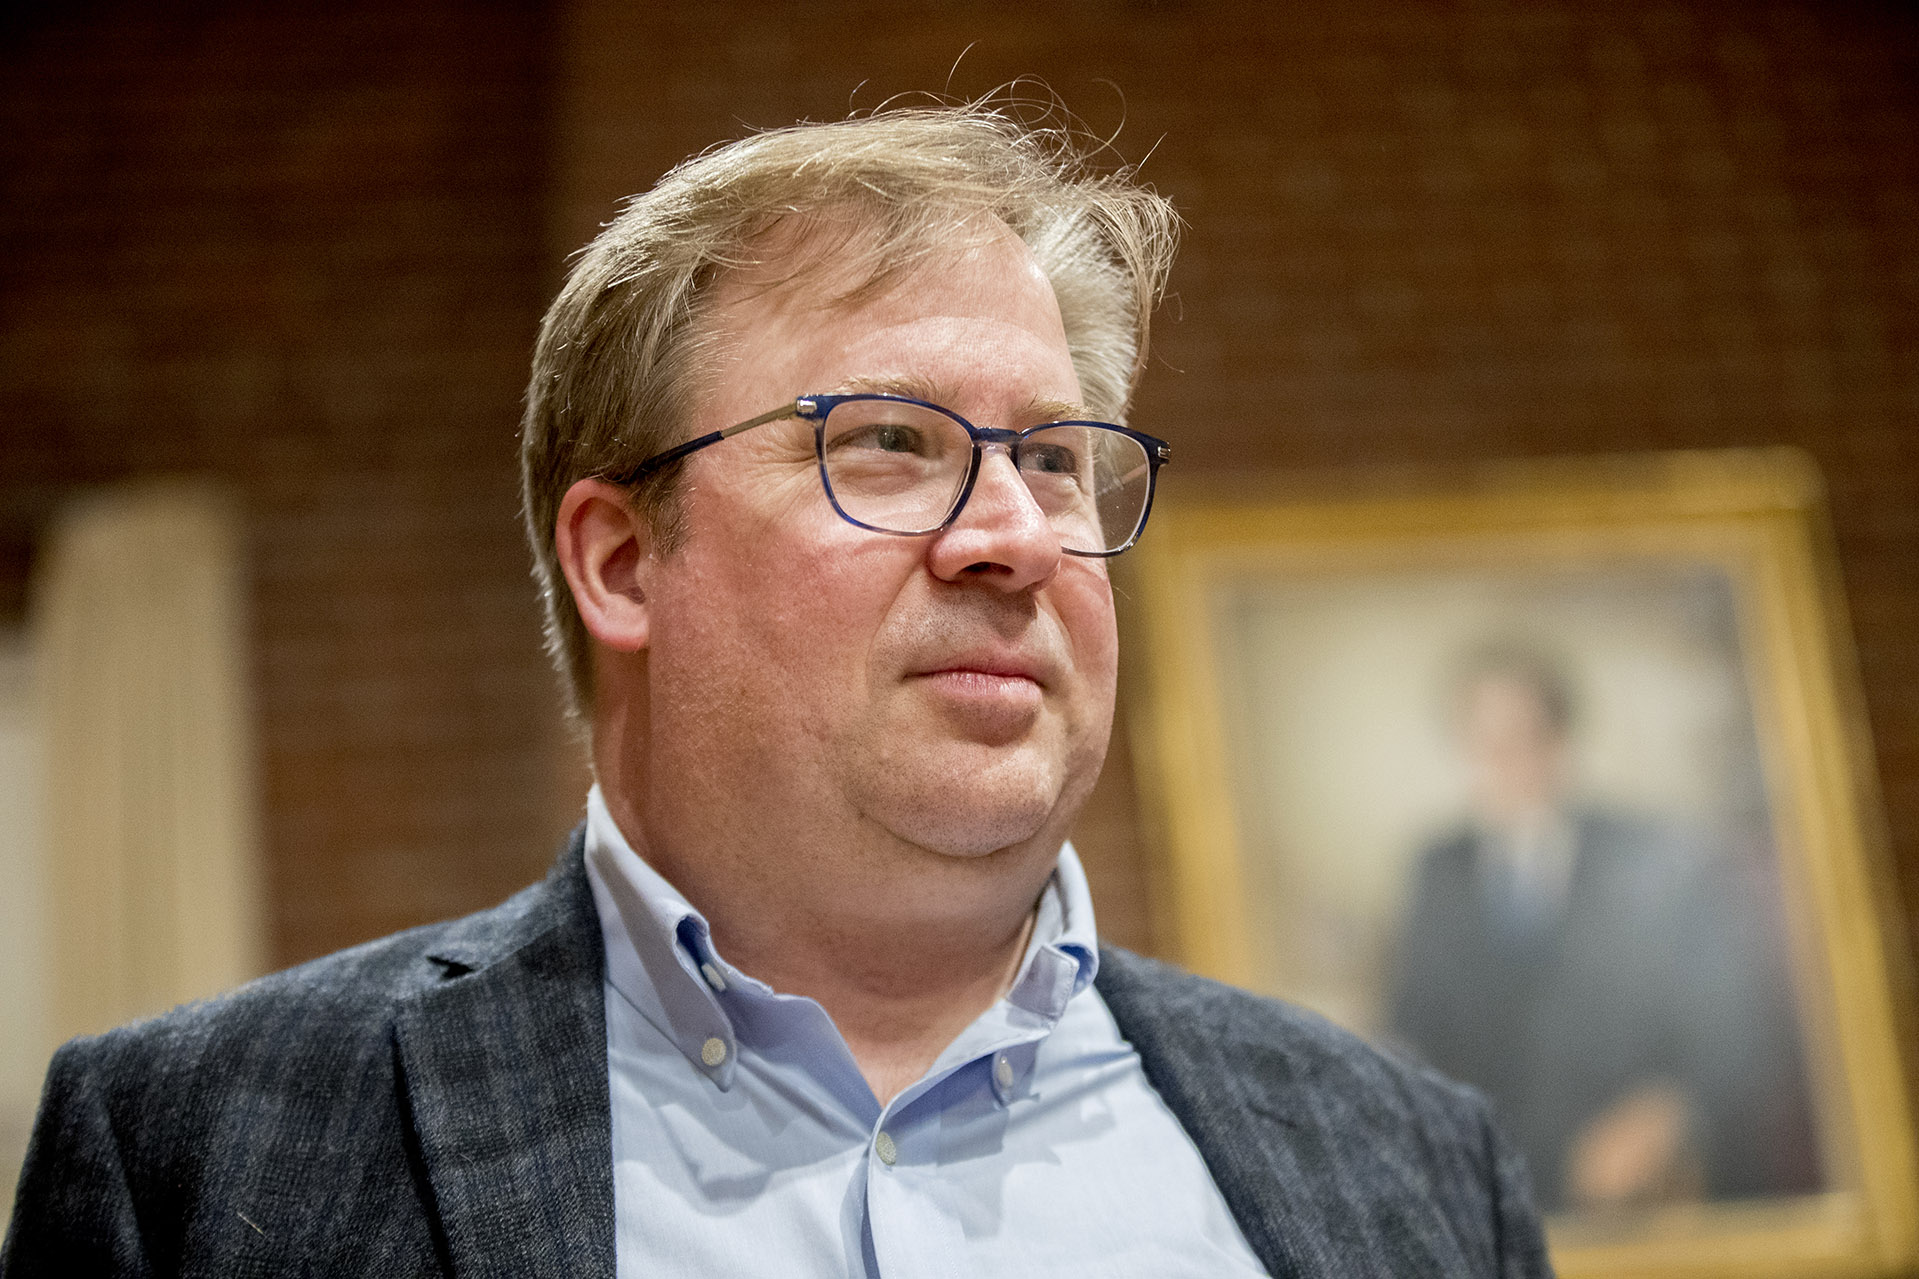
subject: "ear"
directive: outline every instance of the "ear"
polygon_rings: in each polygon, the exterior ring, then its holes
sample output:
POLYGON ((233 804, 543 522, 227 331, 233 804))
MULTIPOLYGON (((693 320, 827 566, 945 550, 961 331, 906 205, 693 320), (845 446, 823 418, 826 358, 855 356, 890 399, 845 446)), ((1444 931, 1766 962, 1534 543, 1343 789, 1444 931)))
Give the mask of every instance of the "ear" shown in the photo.
POLYGON ((649 639, 649 614, 642 581, 653 551, 652 531, 644 517, 632 507, 628 490, 597 479, 575 481, 563 497, 555 523, 555 553, 584 626, 596 641, 620 653, 645 650, 649 639))

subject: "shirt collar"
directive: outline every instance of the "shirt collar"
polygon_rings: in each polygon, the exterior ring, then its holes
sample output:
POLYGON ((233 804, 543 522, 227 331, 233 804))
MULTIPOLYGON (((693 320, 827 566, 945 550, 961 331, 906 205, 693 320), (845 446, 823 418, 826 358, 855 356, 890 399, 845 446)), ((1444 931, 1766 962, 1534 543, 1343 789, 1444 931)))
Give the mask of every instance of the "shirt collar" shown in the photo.
POLYGON ((1091 896, 1083 868, 1070 842, 1061 847, 1053 877, 1038 902, 1032 937, 1020 969, 1006 997, 1011 1004, 1053 1023, 1063 1015, 1067 1002, 1093 982, 1098 971, 1098 949, 1091 896))
MULTIPOLYGON (((738 1050, 738 1033, 718 994, 731 990, 737 995, 772 996, 771 988, 727 965, 712 944, 708 921, 663 877, 634 851, 608 810, 599 785, 594 784, 587 798, 585 864, 602 928, 608 983, 723 1090, 731 1086, 738 1050)), ((1034 1030, 1048 1030, 1062 1016, 1069 1001, 1093 983, 1100 963, 1093 906, 1083 867, 1069 842, 1061 847, 1054 873, 1041 896, 1028 949, 1004 1002, 1033 1020, 1034 1030)))
POLYGON ((584 862, 601 924, 608 983, 722 1089, 730 1087, 738 1052, 737 1033, 716 995, 726 984, 725 970, 712 950, 708 923, 665 878, 638 856, 615 823, 596 783, 588 795, 584 862))

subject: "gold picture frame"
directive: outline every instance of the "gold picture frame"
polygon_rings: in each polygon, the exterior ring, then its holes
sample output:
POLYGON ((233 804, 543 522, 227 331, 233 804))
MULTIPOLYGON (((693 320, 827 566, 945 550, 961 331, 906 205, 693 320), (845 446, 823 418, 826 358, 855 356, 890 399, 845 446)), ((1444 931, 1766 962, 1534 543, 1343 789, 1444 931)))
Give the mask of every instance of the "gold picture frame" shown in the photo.
MULTIPOLYGON (((1738 792, 1763 819, 1735 858, 1731 837, 1666 841, 1709 853, 1661 855, 1663 865, 1760 867, 1745 878, 1771 888, 1778 911, 1723 930, 1685 922, 1686 970, 1639 985, 1680 988, 1724 959, 1702 1007, 1733 1043, 1772 989, 1792 1035, 1746 1057, 1777 1061, 1766 1097, 1802 1097, 1807 1123, 1800 1150, 1768 1129, 1741 1082, 1746 1129, 1762 1137, 1726 1158, 1732 1190, 1711 1189, 1710 1086, 1684 1085, 1681 1118, 1635 1148, 1666 1153, 1603 1162, 1616 1111, 1570 1120, 1545 1181, 1561 1198, 1547 1228, 1562 1276, 1886 1276, 1919 1272, 1919 1194, 1908 1070, 1910 978, 1816 467, 1795 450, 1743 450, 1507 464, 1399 486, 1270 484, 1163 502, 1119 584, 1143 662, 1128 674, 1127 706, 1142 802, 1161 847, 1167 948, 1193 971, 1298 1000, 1393 1041, 1422 997, 1389 957, 1413 948, 1445 839, 1414 852, 1416 819, 1438 812, 1439 777, 1468 777, 1460 794, 1490 805, 1498 780, 1479 757, 1431 765, 1463 733, 1461 692, 1421 694, 1486 618, 1515 620, 1572 650, 1600 689, 1586 754, 1639 809, 1680 812, 1658 829, 1720 830, 1738 792), (1771 970, 1742 950, 1736 963, 1698 939, 1772 936, 1783 959, 1777 980, 1749 979, 1763 995, 1740 1003, 1740 975, 1771 970), (1703 722, 1722 725, 1711 749, 1683 746, 1703 722), (1607 1168, 1660 1169, 1655 1179, 1605 1181, 1607 1168), (1617 1184, 1626 1206, 1576 1208, 1617 1184)), ((1567 918, 1597 918, 1565 885, 1574 868, 1554 881, 1567 918)))

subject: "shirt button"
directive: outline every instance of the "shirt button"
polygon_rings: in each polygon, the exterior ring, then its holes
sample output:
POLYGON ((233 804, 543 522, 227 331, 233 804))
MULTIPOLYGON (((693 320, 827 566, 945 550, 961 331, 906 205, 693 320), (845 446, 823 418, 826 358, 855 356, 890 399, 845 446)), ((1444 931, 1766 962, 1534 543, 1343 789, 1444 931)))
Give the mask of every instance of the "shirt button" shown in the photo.
POLYGON ((1005 1055, 1001 1055, 996 1058, 994 1069, 994 1078, 999 1088, 1003 1091, 1010 1090, 1014 1082, 1014 1071, 1010 1061, 1005 1055))
POLYGON ((700 966, 700 970, 707 983, 715 992, 724 992, 727 987, 723 976, 711 962, 703 962, 700 966))
POLYGON ((894 1139, 886 1131, 881 1131, 875 1140, 875 1150, 882 1162, 888 1166, 893 1166, 897 1162, 898 1152, 894 1139))
POLYGON ((728 1048, 725 1041, 717 1037, 709 1037, 704 1042, 701 1049, 701 1059, 709 1067, 718 1067, 724 1063, 728 1054, 728 1048))

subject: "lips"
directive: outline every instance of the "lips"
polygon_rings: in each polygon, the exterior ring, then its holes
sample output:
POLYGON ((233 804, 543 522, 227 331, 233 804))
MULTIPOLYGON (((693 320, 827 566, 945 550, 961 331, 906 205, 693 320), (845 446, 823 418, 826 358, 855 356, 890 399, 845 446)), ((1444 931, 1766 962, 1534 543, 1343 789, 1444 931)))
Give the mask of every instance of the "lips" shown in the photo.
POLYGON ((974 678, 983 684, 1000 681, 1025 680, 1046 689, 1053 682, 1051 664, 1023 654, 981 651, 967 653, 944 659, 914 673, 924 677, 974 678))
POLYGON ((915 674, 909 681, 934 699, 946 722, 962 737, 989 746, 1005 745, 1021 739, 1041 716, 1049 686, 1053 683, 1058 667, 1029 654, 1001 649, 979 649, 941 658, 915 674))

